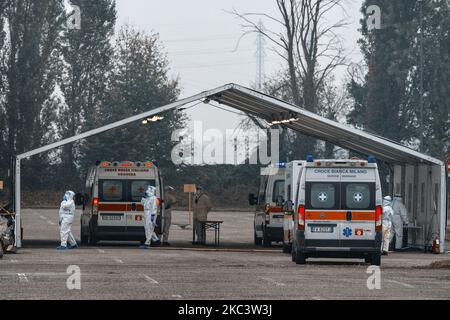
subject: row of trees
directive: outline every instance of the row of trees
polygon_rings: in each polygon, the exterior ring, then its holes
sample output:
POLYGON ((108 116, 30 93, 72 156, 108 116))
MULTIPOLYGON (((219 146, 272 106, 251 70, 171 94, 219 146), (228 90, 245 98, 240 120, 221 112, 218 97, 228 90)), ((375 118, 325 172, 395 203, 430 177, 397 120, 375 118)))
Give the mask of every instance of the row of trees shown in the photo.
POLYGON ((368 31, 366 23, 362 20, 362 37, 359 41, 367 68, 357 68, 353 70, 348 88, 354 103, 352 112, 348 116, 349 122, 356 126, 405 144, 446 161, 450 156, 450 22, 450 3, 446 0, 425 1, 415 0, 366 0, 363 7, 363 13, 368 5, 378 5, 382 10, 382 28, 378 30, 368 31))
MULTIPOLYGON (((156 34, 144 34, 126 25, 115 35, 116 11, 114 0, 76 0, 71 2, 81 8, 81 30, 67 28, 68 14, 63 0, 4 0, 0 4, 0 175, 5 178, 12 156, 129 116, 175 101, 180 93, 178 82, 168 77, 169 64, 156 34)), ((165 115, 164 125, 145 126, 134 124, 78 143, 67 145, 53 152, 37 156, 24 163, 24 187, 46 189, 69 188, 80 189, 87 168, 99 160, 154 159, 166 166, 170 166, 171 132, 183 126, 185 117, 176 111, 165 115)))
MULTIPOLYGON (((368 0, 363 3, 360 45, 365 61, 349 68, 349 85, 342 89, 334 80, 335 69, 349 65, 339 31, 348 24, 345 19, 330 24, 330 16, 340 14, 345 17, 345 0, 276 0, 273 14, 232 12, 242 20, 245 33, 261 32, 273 44, 273 48, 285 62, 285 67, 264 85, 266 92, 330 119, 340 121, 409 145, 444 160, 449 157, 450 53, 450 10, 447 0, 424 1, 416 0, 368 0), (367 5, 378 5, 382 10, 382 30, 368 31, 366 9, 367 5), (262 30, 257 22, 261 17, 278 23, 281 31, 262 30)), ((169 64, 156 34, 145 34, 127 26, 115 33, 116 11, 114 0, 72 0, 82 10, 81 30, 68 29, 66 23, 68 18, 63 0, 3 0, 0 4, 0 175, 6 177, 11 156, 177 100, 180 91, 178 82, 168 77, 169 64)), ((171 133, 185 125, 186 116, 176 111, 165 115, 164 122, 146 126, 134 124, 34 157, 24 164, 24 188, 49 189, 71 188, 80 190, 88 167, 98 160, 158 160, 164 169, 166 181, 173 185, 191 182, 202 184, 213 193, 219 194, 230 186, 242 185, 242 191, 258 184, 258 168, 251 166, 175 167, 170 158, 172 148, 171 133)), ((317 141, 290 130, 283 130, 280 144, 282 161, 305 158, 310 152, 325 158, 334 157, 338 150, 332 145, 317 141)), ((260 119, 250 118, 251 124, 258 124, 260 119)))

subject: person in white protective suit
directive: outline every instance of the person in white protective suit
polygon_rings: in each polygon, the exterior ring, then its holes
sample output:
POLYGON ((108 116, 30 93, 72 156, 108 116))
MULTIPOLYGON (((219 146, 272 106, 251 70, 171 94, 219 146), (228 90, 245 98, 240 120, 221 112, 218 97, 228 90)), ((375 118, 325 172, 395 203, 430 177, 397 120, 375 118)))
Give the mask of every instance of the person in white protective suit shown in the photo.
MULTIPOLYGON (((408 212, 402 201, 402 197, 398 195, 394 197, 391 205, 394 213, 392 220, 392 225, 396 240, 395 243, 395 250, 401 250, 403 247, 403 226, 409 224, 408 212)), ((392 239, 393 235, 392 233, 391 237, 392 239)))
POLYGON ((60 233, 61 243, 57 249, 59 250, 74 249, 78 247, 75 239, 71 231, 71 227, 74 220, 75 212, 75 208, 76 210, 74 199, 75 193, 72 191, 67 191, 64 196, 64 198, 60 205, 59 216, 60 233))
POLYGON ((390 242, 391 240, 392 218, 393 218, 394 212, 391 205, 392 201, 392 197, 388 196, 384 198, 383 203, 382 225, 383 229, 382 252, 383 255, 388 255, 390 242))
POLYGON ((156 225, 157 209, 157 205, 156 188, 152 186, 149 186, 144 196, 141 201, 143 205, 144 209, 144 224, 146 239, 145 245, 140 246, 140 248, 145 249, 150 248, 152 241, 158 243, 160 239, 156 235, 154 231, 156 225))

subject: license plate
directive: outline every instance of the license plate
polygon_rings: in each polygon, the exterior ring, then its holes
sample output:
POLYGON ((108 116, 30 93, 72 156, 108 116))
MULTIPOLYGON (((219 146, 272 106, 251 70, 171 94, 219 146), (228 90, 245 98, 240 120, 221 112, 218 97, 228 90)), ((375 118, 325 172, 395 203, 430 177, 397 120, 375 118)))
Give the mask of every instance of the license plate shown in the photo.
POLYGON ((102 215, 102 220, 107 221, 121 221, 123 216, 119 215, 102 215))
POLYGON ((331 226, 313 226, 315 227, 311 227, 311 232, 314 233, 332 233, 334 232, 334 228, 331 226))

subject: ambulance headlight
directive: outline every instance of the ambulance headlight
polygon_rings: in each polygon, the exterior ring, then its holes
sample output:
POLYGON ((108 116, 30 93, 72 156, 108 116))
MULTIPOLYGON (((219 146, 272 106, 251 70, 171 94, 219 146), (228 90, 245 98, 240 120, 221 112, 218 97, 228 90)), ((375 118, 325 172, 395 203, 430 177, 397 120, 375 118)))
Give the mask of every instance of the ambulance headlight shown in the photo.
POLYGON ((373 156, 369 156, 368 159, 368 163, 376 163, 377 161, 375 157, 373 156))

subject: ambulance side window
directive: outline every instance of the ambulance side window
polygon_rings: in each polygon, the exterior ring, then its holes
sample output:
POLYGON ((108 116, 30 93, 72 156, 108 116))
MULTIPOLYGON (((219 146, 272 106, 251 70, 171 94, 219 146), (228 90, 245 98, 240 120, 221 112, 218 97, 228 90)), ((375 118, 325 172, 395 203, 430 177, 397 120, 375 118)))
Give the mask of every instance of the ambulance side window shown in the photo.
POLYGON ((339 183, 327 183, 315 182, 311 182, 306 184, 306 209, 339 209, 340 205, 339 196, 339 183))

